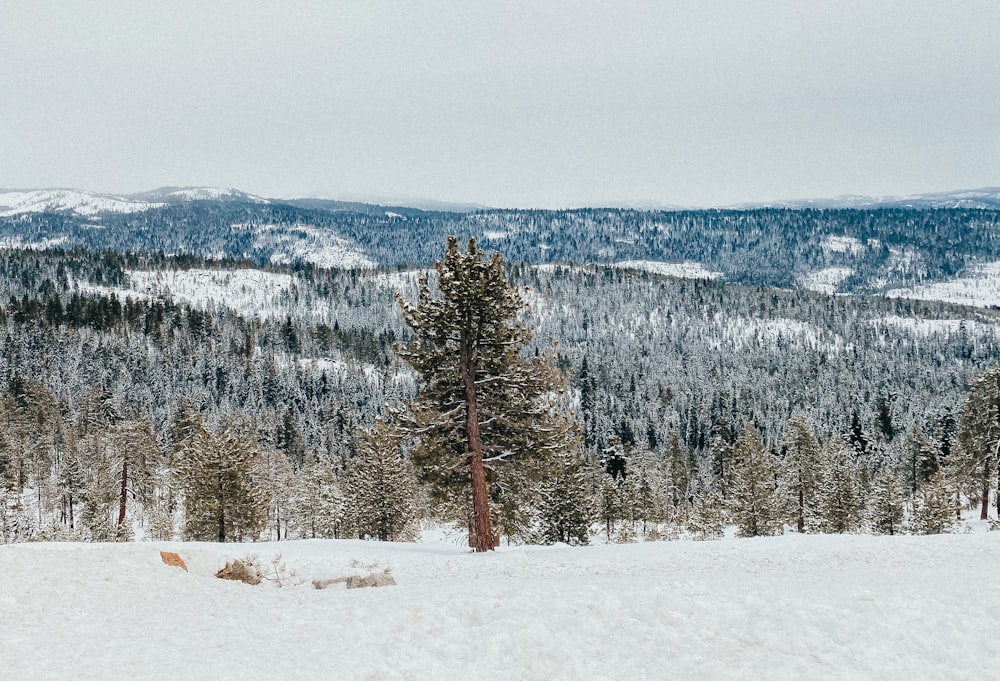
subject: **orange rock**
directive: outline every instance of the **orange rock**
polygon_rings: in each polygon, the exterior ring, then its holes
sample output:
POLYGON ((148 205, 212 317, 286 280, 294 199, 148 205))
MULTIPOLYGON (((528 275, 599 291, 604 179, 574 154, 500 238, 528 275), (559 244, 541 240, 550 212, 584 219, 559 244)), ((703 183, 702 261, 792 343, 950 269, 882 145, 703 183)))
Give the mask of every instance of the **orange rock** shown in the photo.
POLYGON ((166 565, 179 567, 187 571, 189 570, 181 557, 176 552, 169 552, 161 551, 160 553, 161 559, 166 565))

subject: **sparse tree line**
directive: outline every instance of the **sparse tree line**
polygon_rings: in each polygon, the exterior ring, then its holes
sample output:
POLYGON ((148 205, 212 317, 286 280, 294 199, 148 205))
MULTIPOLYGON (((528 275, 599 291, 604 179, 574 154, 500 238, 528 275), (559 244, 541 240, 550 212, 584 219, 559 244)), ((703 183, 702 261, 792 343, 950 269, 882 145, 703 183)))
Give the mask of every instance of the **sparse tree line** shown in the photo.
MULTIPOLYGON (((421 518, 471 524, 469 477, 459 467, 442 474, 443 462, 432 463, 404 444, 405 430, 382 422, 359 433, 360 448, 345 470, 326 460, 296 468, 282 450, 260 444, 248 423, 236 415, 216 425, 207 424, 196 408, 178 408, 165 447, 158 442, 147 418, 128 415, 112 394, 96 389, 86 391, 75 411, 67 410, 42 384, 17 376, 0 402, 0 539, 7 542, 31 540, 129 540, 138 527, 145 538, 221 541, 323 537, 358 537, 385 540, 415 539, 421 518)), ((492 466, 486 471, 492 527, 507 542, 586 543, 596 535, 614 541, 719 537, 728 524, 741 536, 773 535, 788 531, 832 533, 925 534, 955 531, 963 508, 978 505, 982 517, 996 517, 988 506, 997 489, 1000 430, 1000 367, 978 377, 960 414, 949 450, 916 427, 876 456, 862 453, 847 433, 821 439, 804 416, 792 417, 777 450, 766 447, 757 428, 750 423, 735 436, 719 433, 707 457, 696 460, 673 433, 662 452, 623 445, 615 436, 601 453, 564 440, 558 453, 492 466)))

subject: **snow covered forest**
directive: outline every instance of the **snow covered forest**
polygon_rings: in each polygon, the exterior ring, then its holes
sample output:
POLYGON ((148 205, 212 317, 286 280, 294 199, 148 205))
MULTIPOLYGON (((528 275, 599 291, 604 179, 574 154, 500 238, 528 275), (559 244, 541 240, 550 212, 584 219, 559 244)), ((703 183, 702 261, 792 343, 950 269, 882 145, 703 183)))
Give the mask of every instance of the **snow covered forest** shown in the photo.
MULTIPOLYGON (((262 265, 243 260, 36 248, 0 250, 3 337, 0 370, 7 383, 0 411, 0 537, 8 543, 35 540, 193 539, 234 540, 312 537, 416 538, 422 521, 470 523, 465 497, 437 494, 385 429, 418 395, 419 377, 395 349, 413 337, 393 296, 416 301, 418 277, 436 273, 423 269, 327 269, 306 263, 262 265)), ((882 295, 833 296, 804 287, 782 288, 666 276, 632 266, 512 263, 504 270, 527 304, 520 319, 534 334, 525 354, 546 359, 561 376, 553 409, 579 427, 579 441, 569 458, 525 468, 498 464, 490 469, 489 488, 493 524, 505 544, 719 537, 728 524, 745 536, 781 533, 785 527, 808 532, 937 533, 957 529, 960 508, 974 506, 993 519, 997 461, 979 453, 993 431, 971 418, 998 397, 973 383, 998 357, 998 323, 993 311, 882 295)))

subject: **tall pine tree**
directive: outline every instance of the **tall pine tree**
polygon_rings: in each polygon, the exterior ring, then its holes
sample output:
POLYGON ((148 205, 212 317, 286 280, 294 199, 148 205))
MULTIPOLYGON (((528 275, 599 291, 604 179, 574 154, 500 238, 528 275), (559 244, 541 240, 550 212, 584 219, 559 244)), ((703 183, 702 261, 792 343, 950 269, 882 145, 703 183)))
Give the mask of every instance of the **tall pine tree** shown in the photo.
POLYGON ((238 420, 231 421, 220 433, 211 432, 199 419, 189 431, 189 436, 175 444, 181 452, 179 464, 181 483, 184 499, 185 535, 187 539, 206 541, 216 540, 220 542, 256 539, 267 524, 269 500, 262 479, 262 463, 259 445, 243 423, 238 420))
MULTIPOLYGON (((1000 366, 995 366, 978 376, 970 387, 968 397, 960 415, 958 439, 961 451, 960 464, 966 477, 975 482, 980 489, 971 490, 981 501, 980 519, 987 520, 990 491, 1000 479, 1000 366)), ((1000 489, 998 489, 997 500, 998 514, 1000 518, 1000 489)))
POLYGON ((740 536, 748 537, 781 534, 785 512, 785 501, 777 485, 777 467, 775 458, 765 447, 760 434, 755 426, 749 424, 740 435, 734 446, 734 464, 732 474, 731 503, 733 514, 740 536))
POLYGON ((531 330, 515 319, 525 306, 521 294, 508 283, 499 253, 486 261, 472 238, 465 254, 460 251, 457 238, 448 237, 444 260, 436 264, 439 297, 434 296, 426 279, 422 279, 416 305, 397 297, 414 340, 397 351, 420 375, 419 395, 402 423, 405 430, 419 439, 411 457, 422 479, 431 484, 436 495, 455 498, 455 485, 465 486, 471 498, 470 545, 477 551, 492 550, 498 540, 492 529, 490 506, 490 477, 501 463, 510 463, 527 456, 550 456, 573 449, 577 439, 575 428, 554 412, 554 396, 562 384, 548 357, 522 358, 521 353, 531 338, 531 330))

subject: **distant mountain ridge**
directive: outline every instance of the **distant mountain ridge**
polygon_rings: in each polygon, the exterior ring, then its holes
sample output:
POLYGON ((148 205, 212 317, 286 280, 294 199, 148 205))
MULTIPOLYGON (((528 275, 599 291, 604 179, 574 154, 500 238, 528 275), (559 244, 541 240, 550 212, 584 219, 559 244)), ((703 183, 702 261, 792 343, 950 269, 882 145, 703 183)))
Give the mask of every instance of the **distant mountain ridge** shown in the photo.
POLYGON ((509 262, 533 265, 588 264, 615 266, 641 272, 641 276, 678 276, 691 279, 711 278, 748 285, 808 289, 823 293, 870 293, 967 301, 978 306, 999 305, 1000 251, 1000 189, 987 189, 898 198, 870 207, 857 197, 839 199, 850 207, 818 206, 696 210, 639 210, 631 208, 587 208, 563 210, 483 209, 472 212, 439 211, 321 199, 267 199, 230 188, 168 187, 129 196, 62 190, 0 191, 0 248, 81 249, 192 255, 204 258, 244 260, 264 264, 356 269, 426 267, 440 257, 446 235, 476 238, 484 250, 501 252, 509 262))
POLYGON ((825 209, 905 208, 920 209, 1000 209, 1000 187, 986 187, 981 189, 960 190, 899 196, 876 197, 857 195, 846 195, 822 199, 805 199, 784 201, 743 203, 727 207, 731 209, 741 210, 758 208, 825 209))
MULTIPOLYGON (((388 211, 415 211, 463 214, 484 211, 499 210, 481 204, 445 202, 428 199, 369 201, 331 199, 311 197, 269 198, 254 195, 235 188, 196 186, 179 187, 167 186, 143 192, 128 194, 103 193, 69 188, 25 189, 0 189, 0 215, 45 212, 68 212, 80 215, 92 215, 103 212, 133 212, 193 201, 212 201, 286 204, 306 208, 338 212, 381 213, 388 211)), ((693 207, 649 201, 610 201, 591 206, 582 206, 568 210, 599 208, 648 211, 747 210, 764 208, 805 209, 864 209, 883 208, 1000 210, 1000 186, 983 188, 894 196, 843 195, 835 197, 740 203, 722 207, 693 207)), ((528 208, 507 210, 533 210, 528 208)))

